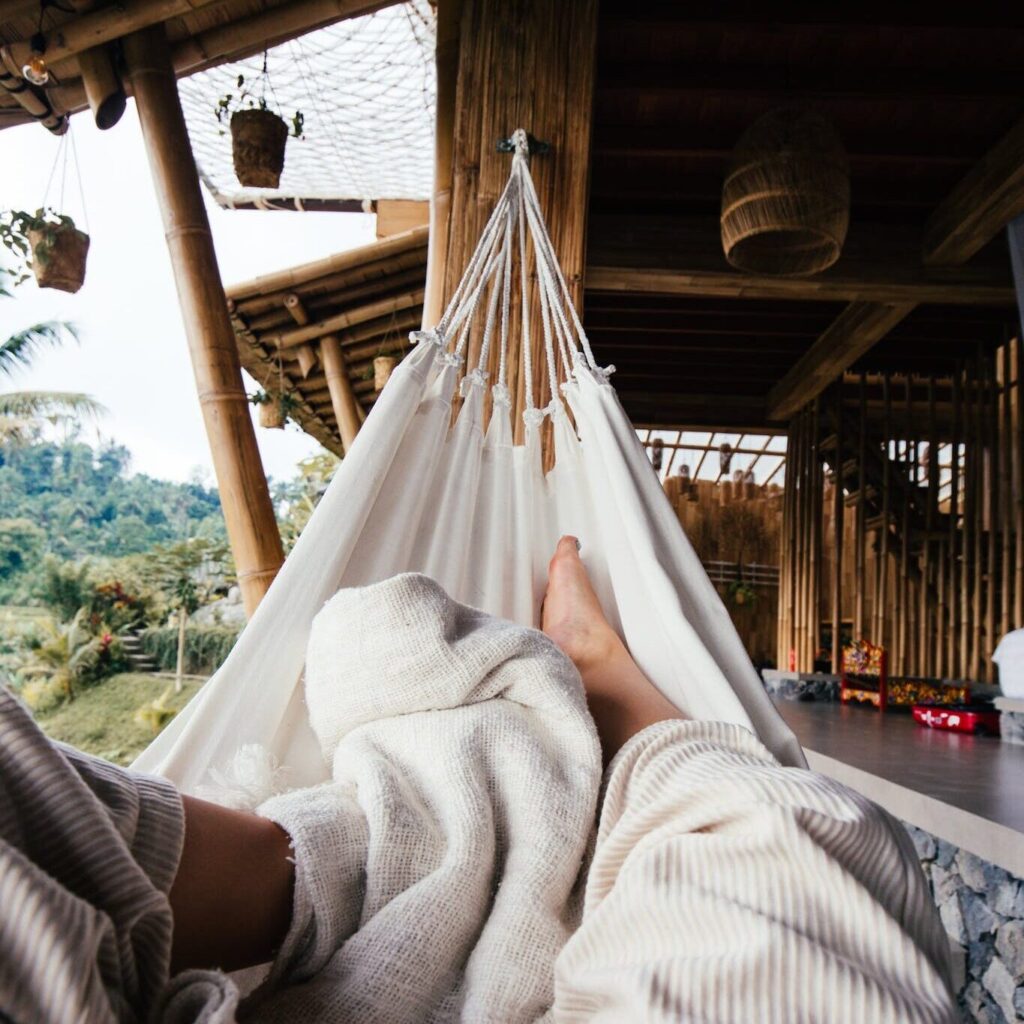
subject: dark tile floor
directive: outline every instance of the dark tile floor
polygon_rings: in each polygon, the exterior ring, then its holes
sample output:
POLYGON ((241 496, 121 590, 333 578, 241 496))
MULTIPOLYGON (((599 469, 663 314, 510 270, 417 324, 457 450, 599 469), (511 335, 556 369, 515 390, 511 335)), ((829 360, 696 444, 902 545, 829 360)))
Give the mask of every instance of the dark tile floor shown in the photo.
POLYGON ((775 704, 804 747, 1024 833, 1024 746, 1001 743, 997 738, 950 733, 918 726, 907 713, 893 712, 882 714, 867 708, 830 703, 775 700, 775 704))

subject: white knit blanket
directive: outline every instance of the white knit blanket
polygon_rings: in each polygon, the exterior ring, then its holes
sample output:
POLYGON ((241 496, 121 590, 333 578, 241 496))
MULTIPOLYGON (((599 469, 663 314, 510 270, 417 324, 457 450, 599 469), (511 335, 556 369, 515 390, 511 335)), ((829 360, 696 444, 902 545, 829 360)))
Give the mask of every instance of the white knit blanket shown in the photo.
POLYGON ((333 772, 332 783, 275 797, 259 809, 292 833, 297 863, 295 918, 271 979, 289 983, 258 1008, 258 1020, 419 1024, 430 1021, 536 1021, 553 1003, 553 963, 579 920, 573 890, 594 820, 601 769, 599 744, 575 666, 542 634, 461 606, 425 575, 406 574, 369 587, 340 591, 314 620, 307 658, 306 693, 310 720, 333 772))

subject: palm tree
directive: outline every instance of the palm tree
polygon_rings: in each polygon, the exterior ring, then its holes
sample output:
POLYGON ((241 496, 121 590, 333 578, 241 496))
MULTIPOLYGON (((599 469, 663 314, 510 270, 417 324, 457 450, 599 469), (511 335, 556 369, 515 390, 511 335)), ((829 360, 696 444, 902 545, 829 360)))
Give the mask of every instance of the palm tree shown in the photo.
MULTIPOLYGON (((25 441, 37 433, 43 421, 57 422, 99 417, 107 410, 88 395, 71 392, 13 391, 0 391, 0 443, 25 441)), ((59 346, 68 336, 77 342, 79 337, 75 326, 67 322, 50 320, 31 325, 0 341, 0 378, 10 378, 16 370, 27 367, 43 348, 59 346)), ((11 294, 3 284, 3 277, 10 272, 0 269, 0 296, 9 298, 11 294)))
POLYGON ((105 645, 105 639, 93 635, 89 628, 87 609, 81 608, 70 622, 60 623, 47 619, 42 626, 43 634, 38 645, 32 648, 20 675, 27 682, 40 681, 69 701, 75 697, 75 685, 87 671, 95 667, 105 645))

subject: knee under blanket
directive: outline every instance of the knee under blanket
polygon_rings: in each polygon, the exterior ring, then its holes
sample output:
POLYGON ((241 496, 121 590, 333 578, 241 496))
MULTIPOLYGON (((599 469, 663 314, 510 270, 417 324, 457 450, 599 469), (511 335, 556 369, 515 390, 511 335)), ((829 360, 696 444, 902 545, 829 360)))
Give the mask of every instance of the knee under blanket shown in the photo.
POLYGON ((459 605, 429 578, 409 573, 370 587, 341 591, 325 605, 313 624, 307 659, 306 691, 310 721, 332 770, 333 782, 273 798, 259 809, 293 834, 297 866, 295 918, 269 983, 286 976, 289 984, 258 1007, 260 1021, 349 1021, 421 1024, 441 1020, 536 1021, 552 1005, 554 960, 579 921, 573 890, 593 824, 601 771, 599 744, 576 668, 545 635, 459 605))

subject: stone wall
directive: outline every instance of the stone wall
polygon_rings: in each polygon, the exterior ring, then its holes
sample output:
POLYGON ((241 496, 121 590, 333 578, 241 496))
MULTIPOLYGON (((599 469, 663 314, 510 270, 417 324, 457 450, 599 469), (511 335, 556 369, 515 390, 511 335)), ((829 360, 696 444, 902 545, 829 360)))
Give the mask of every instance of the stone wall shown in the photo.
POLYGON ((944 926, 954 945, 954 983, 959 987, 959 997, 966 1019, 984 1024, 1005 1024, 1024 1020, 1024 882, 1001 868, 911 825, 906 825, 915 845, 944 926))

